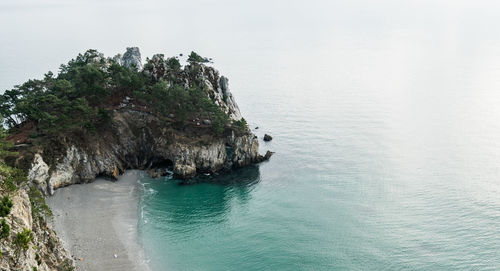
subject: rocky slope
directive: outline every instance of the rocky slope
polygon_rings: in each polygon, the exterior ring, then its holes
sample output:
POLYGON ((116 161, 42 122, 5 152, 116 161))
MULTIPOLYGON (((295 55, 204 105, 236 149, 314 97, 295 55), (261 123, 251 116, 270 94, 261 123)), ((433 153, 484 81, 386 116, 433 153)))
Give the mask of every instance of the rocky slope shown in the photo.
POLYGON ((44 271, 53 270, 66 271, 73 270, 73 261, 68 253, 63 247, 59 239, 53 231, 40 219, 34 219, 32 215, 32 207, 27 193, 25 189, 20 189, 11 195, 13 206, 11 212, 6 218, 8 224, 10 225, 11 233, 9 237, 0 239, 0 249, 1 253, 0 262, 0 270, 9 270, 30 271, 37 270, 44 271), (21 232, 26 229, 32 232, 33 239, 29 244, 29 248, 25 250, 14 244, 17 233, 21 232))
MULTIPOLYGON (((126 169, 143 169, 170 168, 178 178, 188 178, 200 173, 213 173, 234 167, 241 167, 268 159, 272 155, 269 151, 265 156, 259 155, 259 145, 257 137, 247 128, 242 132, 226 127, 222 136, 210 133, 210 119, 193 119, 181 128, 177 127, 173 115, 165 118, 153 114, 147 106, 136 103, 129 97, 125 97, 113 111, 110 124, 91 136, 61 138, 45 147, 33 146, 20 150, 23 154, 17 164, 23 164, 29 179, 46 195, 52 194, 54 189, 76 183, 90 182, 98 176, 116 177, 126 169)), ((233 122, 241 120, 242 116, 228 85, 228 79, 220 75, 214 68, 201 64, 190 63, 184 67, 177 79, 182 79, 186 87, 195 83, 203 86, 211 100, 223 110, 233 122)), ((155 78, 162 78, 169 68, 163 55, 155 55, 144 67, 144 71, 155 78)), ((117 55, 113 59, 120 64, 133 69, 142 69, 141 57, 138 48, 132 46, 123 56, 117 55)), ((101 61, 101 57, 95 61, 101 61)))

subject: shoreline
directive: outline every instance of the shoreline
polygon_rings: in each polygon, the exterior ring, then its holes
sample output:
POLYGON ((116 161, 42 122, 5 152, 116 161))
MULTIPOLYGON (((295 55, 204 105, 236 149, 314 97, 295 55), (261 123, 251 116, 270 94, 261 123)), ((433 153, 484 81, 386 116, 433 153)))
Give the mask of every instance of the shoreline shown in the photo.
POLYGON ((78 270, 124 270, 152 270, 149 266, 142 247, 138 239, 138 208, 140 193, 140 185, 136 182, 140 177, 141 172, 137 170, 130 170, 121 175, 116 182, 98 178, 94 182, 85 184, 76 184, 56 190, 53 196, 47 198, 47 202, 54 214, 54 220, 51 224, 65 247, 71 254, 75 261, 78 270))

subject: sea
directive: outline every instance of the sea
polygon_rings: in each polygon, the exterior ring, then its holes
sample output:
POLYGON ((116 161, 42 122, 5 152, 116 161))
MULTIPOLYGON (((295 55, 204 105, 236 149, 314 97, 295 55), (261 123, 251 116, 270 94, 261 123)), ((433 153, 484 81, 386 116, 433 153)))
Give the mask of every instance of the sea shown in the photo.
POLYGON ((0 4, 0 90, 8 89, 30 78, 38 78, 89 48, 95 48, 109 56, 124 52, 127 46, 139 46, 144 58, 158 52, 170 56, 195 52, 214 59, 213 65, 229 79, 229 86, 252 131, 260 138, 260 152, 275 151, 270 161, 218 175, 200 176, 187 184, 171 177, 152 179, 144 175, 137 180, 141 188, 137 217, 138 237, 153 270, 500 270, 500 31, 500 1, 435 0, 325 1, 268 0, 238 1, 233 0, 155 1, 110 0, 56 1, 3 0, 0 4), (261 140, 266 132, 274 138, 269 143, 261 140))

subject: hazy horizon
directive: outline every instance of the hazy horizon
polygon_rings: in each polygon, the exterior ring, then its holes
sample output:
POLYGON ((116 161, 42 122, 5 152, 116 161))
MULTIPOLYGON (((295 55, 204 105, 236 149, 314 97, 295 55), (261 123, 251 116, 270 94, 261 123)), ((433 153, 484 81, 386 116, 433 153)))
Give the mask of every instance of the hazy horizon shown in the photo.
POLYGON ((41 78, 49 70, 56 72, 59 66, 88 49, 96 49, 109 56, 121 53, 129 46, 139 46, 144 59, 156 53, 163 53, 168 56, 195 50, 201 54, 214 58, 217 67, 224 72, 232 73, 239 67, 246 65, 250 56, 268 64, 281 65, 281 56, 295 52, 303 54, 311 53, 311 59, 301 59, 298 64, 313 69, 316 62, 332 61, 332 66, 343 60, 341 50, 351 47, 381 50, 390 50, 411 55, 416 58, 433 57, 440 62, 450 60, 455 53, 466 52, 472 56, 490 53, 499 56, 500 35, 494 31, 500 24, 496 14, 500 3, 493 1, 379 1, 306 1, 228 1, 84 1, 16 1, 8 0, 0 2, 0 35, 2 39, 0 46, 0 92, 32 78, 41 78), (393 41, 402 39, 415 44, 411 47, 400 49, 393 41), (424 48, 431 42, 437 48, 424 48), (436 50, 444 55, 432 55, 436 50), (397 50, 412 50, 403 53, 397 50))

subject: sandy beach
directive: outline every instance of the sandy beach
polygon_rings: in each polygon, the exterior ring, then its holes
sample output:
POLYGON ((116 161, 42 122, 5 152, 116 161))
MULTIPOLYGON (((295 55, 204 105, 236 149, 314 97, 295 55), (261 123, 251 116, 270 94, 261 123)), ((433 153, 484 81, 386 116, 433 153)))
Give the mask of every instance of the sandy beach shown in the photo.
POLYGON ((54 228, 66 247, 76 260, 77 270, 86 270, 90 271, 105 270, 150 270, 142 249, 138 241, 137 226, 139 191, 140 187, 137 181, 140 171, 127 171, 115 182, 103 179, 97 179, 94 183, 74 185, 56 190, 54 196, 48 198, 47 202, 54 214, 54 228))

